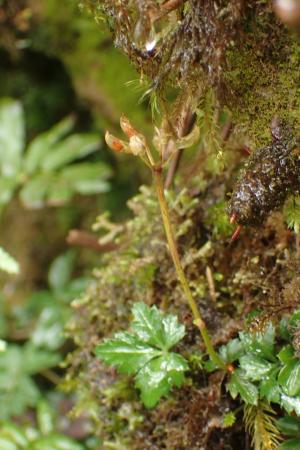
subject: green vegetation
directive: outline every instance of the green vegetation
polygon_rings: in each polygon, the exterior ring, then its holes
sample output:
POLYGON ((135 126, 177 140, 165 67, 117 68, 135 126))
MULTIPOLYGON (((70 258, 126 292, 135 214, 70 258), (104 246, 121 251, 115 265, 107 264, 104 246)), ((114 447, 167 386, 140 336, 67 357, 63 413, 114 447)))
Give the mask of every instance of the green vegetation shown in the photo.
POLYGON ((62 3, 57 0, 0 0, 0 188, 0 447, 6 450, 170 450, 227 449, 280 450, 300 448, 300 332, 299 95, 299 9, 294 11, 292 23, 284 14, 285 1, 202 0, 123 2, 107 0, 72 0, 62 3), (247 153, 251 153, 252 170, 242 171, 247 153), (242 204, 239 209, 229 206, 236 200, 242 204), (289 141, 281 134, 292 129, 289 141), (246 221, 237 213, 244 210, 246 221))

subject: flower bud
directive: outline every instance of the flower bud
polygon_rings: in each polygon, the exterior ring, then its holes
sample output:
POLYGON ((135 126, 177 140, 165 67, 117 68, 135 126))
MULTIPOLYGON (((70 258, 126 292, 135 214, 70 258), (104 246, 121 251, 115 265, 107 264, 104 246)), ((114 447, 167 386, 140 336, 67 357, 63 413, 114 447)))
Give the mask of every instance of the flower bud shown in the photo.
POLYGON ((145 146, 144 139, 140 136, 142 135, 134 135, 130 138, 129 145, 130 149, 133 155, 134 154, 136 156, 141 154, 145 152, 145 146))
POLYGON ((122 115, 120 119, 120 125, 122 130, 127 137, 130 138, 134 136, 139 134, 137 130, 132 126, 128 119, 125 115, 122 115))
POLYGON ((106 130, 105 137, 105 141, 109 148, 117 152, 121 152, 125 150, 124 142, 114 136, 107 131, 106 130))

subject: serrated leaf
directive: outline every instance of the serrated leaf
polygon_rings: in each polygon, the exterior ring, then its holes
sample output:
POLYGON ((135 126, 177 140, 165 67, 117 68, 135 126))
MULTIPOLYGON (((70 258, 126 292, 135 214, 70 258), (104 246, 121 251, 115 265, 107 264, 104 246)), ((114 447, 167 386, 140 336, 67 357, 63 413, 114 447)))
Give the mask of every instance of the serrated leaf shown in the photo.
POLYGON ((231 395, 235 399, 239 394, 245 402, 249 404, 256 405, 258 400, 258 390, 256 386, 252 383, 247 380, 245 374, 241 369, 237 369, 232 375, 230 380, 228 384, 227 383, 227 388, 231 395))
POLYGON ((52 148, 51 152, 46 155, 41 164, 43 170, 48 171, 52 171, 60 168, 71 162, 89 155, 97 150, 100 146, 101 140, 98 134, 73 134, 65 139, 65 140, 57 144, 52 148))
POLYGON ((260 397, 262 398, 264 397, 270 402, 280 403, 281 393, 281 389, 278 383, 277 377, 279 368, 277 368, 273 370, 266 376, 261 380, 259 385, 260 397))
POLYGON ((188 368, 186 361, 181 356, 174 353, 170 353, 154 359, 144 366, 139 372, 137 376, 135 385, 141 392, 141 398, 144 404, 147 408, 151 408, 155 406, 162 396, 166 396, 169 392, 172 386, 180 387, 184 380, 184 373, 188 368))
POLYGON ((27 173, 30 174, 34 173, 40 166, 42 162, 44 157, 51 151, 51 147, 61 140, 69 131, 73 128, 75 120, 73 116, 70 116, 65 118, 46 132, 39 135, 29 144, 24 160, 24 168, 27 173))
POLYGON ((289 396, 293 397, 300 393, 300 359, 293 359, 286 364, 280 371, 278 377, 278 381, 282 388, 285 393, 289 396))
POLYGON ((281 348, 280 352, 277 355, 278 359, 283 363, 287 363, 291 361, 294 357, 294 353, 295 353, 293 348, 292 345, 289 344, 281 348))
POLYGON ((16 100, 7 98, 0 101, 0 168, 3 175, 8 177, 16 175, 19 171, 21 166, 21 159, 25 141, 25 134, 24 115, 22 106, 20 102, 16 100))
POLYGON ((263 331, 255 332, 251 333, 245 332, 241 332, 239 335, 241 340, 245 347, 245 350, 263 358, 265 358, 271 361, 277 361, 274 354, 275 350, 275 329, 274 325, 270 322, 263 331))
POLYGON ((161 355, 161 351, 160 351, 141 341, 134 335, 127 332, 120 332, 122 333, 117 333, 113 339, 106 340, 97 346, 95 351, 96 355, 106 363, 117 367, 120 373, 131 374, 136 372, 152 359, 161 355))
POLYGON ((134 304, 132 312, 134 316, 134 320, 132 326, 133 329, 141 341, 146 342, 163 350, 168 350, 183 338, 185 331, 184 326, 179 323, 177 317, 172 315, 164 315, 154 306, 150 307, 141 302, 134 304))
POLYGON ((227 344, 220 347, 219 353, 222 359, 227 362, 231 363, 239 359, 244 353, 245 352, 243 343, 237 338, 230 340, 227 344))
POLYGON ((283 393, 282 395, 281 393, 281 405, 289 414, 293 412, 294 410, 297 415, 300 415, 300 397, 291 397, 283 393))
POLYGON ((243 356, 239 359, 240 367, 244 370, 246 378, 247 378, 253 381, 261 380, 264 376, 268 375, 274 366, 275 365, 266 360, 258 356, 249 354, 243 356))
POLYGON ((277 426, 282 433, 289 436, 296 436, 300 434, 300 422, 299 418, 290 416, 286 416, 277 420, 277 426))
POLYGON ((14 258, 12 258, 1 246, 0 248, 0 269, 6 272, 11 274, 15 274, 19 273, 19 265, 14 258))

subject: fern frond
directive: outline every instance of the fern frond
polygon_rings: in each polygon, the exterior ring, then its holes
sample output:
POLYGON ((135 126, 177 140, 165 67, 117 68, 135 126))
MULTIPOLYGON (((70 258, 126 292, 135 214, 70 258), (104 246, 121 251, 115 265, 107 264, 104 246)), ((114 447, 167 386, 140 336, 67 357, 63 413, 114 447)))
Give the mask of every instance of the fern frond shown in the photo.
POLYGON ((280 432, 276 425, 276 414, 270 405, 264 402, 259 402, 258 405, 245 405, 244 410, 244 419, 246 431, 249 433, 252 439, 252 445, 255 450, 277 450, 282 439, 280 432))
POLYGON ((299 233, 300 229, 300 197, 292 196, 287 200, 283 212, 285 221, 286 221, 289 228, 294 230, 296 232, 294 233, 299 233))

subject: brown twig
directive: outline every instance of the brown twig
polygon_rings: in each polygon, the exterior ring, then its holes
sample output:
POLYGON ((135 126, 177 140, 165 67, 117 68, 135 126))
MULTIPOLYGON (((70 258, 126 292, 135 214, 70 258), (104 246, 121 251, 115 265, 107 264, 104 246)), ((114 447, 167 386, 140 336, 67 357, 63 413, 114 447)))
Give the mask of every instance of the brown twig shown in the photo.
POLYGON ((75 246, 85 248, 101 253, 109 252, 117 249, 118 245, 113 242, 109 242, 106 244, 102 244, 102 245, 98 242, 98 238, 94 235, 85 231, 74 229, 70 230, 66 240, 70 246, 75 246))

